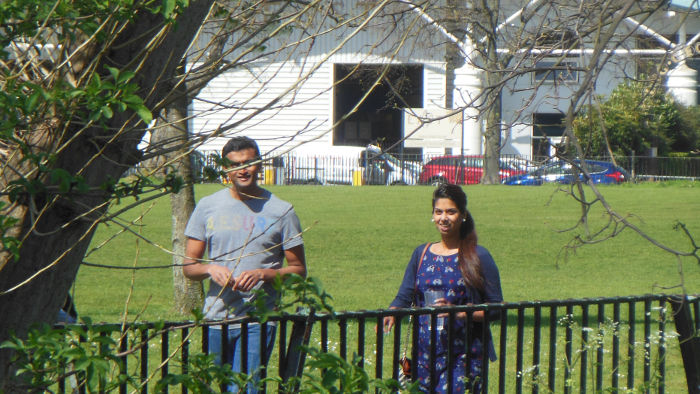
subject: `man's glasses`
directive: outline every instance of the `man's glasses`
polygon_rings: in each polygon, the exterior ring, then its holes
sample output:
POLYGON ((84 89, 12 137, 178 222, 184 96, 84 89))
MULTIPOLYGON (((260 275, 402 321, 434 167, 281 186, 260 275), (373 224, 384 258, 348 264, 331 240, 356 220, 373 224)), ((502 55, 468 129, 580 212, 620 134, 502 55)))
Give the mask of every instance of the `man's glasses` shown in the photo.
POLYGON ((257 165, 261 163, 261 159, 260 157, 256 157, 242 162, 237 162, 226 159, 225 163, 225 166, 236 169, 241 169, 253 166, 253 165, 257 165))

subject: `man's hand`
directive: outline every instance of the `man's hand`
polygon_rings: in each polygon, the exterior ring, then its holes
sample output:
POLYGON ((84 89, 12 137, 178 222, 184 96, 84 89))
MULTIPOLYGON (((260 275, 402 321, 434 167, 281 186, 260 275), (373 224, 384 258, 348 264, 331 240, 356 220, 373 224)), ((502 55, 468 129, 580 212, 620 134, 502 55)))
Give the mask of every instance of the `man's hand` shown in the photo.
POLYGON ((231 286, 233 280, 232 273, 228 268, 214 264, 207 264, 207 272, 212 280, 220 286, 223 287, 231 286))
MULTIPOLYGON (((233 290, 238 290, 246 292, 250 291, 260 282, 265 280, 265 273, 270 270, 262 269, 255 269, 253 270, 245 271, 241 273, 238 277, 236 277, 232 287, 233 290)), ((272 275, 276 275, 275 271, 272 275)))

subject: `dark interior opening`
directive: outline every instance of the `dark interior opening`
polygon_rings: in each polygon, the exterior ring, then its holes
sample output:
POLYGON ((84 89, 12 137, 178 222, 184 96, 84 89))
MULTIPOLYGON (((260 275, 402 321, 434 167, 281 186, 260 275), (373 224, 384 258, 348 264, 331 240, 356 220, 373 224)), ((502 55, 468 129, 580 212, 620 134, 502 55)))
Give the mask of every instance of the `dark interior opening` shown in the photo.
POLYGON ((363 101, 356 110, 333 129, 333 146, 365 146, 369 144, 379 145, 384 149, 397 145, 389 151, 399 152, 402 148, 402 144, 396 144, 401 140, 402 130, 401 108, 423 108, 423 65, 393 65, 335 64, 334 69, 334 103, 333 120, 334 124, 351 112, 358 102, 363 101), (370 94, 362 101, 363 97, 369 90, 370 94), (380 78, 379 84, 374 83, 380 78))

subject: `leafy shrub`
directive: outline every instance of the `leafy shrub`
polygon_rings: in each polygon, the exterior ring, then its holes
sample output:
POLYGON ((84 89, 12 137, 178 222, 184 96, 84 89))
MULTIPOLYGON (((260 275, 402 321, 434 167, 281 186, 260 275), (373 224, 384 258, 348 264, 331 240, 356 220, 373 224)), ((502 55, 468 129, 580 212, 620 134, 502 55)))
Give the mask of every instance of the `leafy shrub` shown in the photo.
POLYGON ((573 128, 587 156, 605 156, 609 154, 608 145, 613 154, 622 156, 639 155, 646 155, 652 147, 657 147, 659 155, 666 155, 672 150, 691 150, 696 146, 700 121, 697 109, 687 109, 675 103, 671 97, 658 86, 650 88, 639 82, 628 82, 618 85, 606 100, 597 105, 586 106, 574 120, 573 128))

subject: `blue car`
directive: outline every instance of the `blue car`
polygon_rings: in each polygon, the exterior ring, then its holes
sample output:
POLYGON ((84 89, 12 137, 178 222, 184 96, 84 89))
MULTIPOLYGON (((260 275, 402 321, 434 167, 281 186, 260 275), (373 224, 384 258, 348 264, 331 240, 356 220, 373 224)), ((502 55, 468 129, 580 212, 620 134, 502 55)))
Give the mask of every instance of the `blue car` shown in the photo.
MULTIPOLYGON (((576 166, 580 165, 580 160, 574 160, 574 165, 565 161, 558 160, 546 164, 525 174, 508 177, 501 182, 506 185, 540 185, 546 182, 554 182, 562 184, 570 184, 574 182, 575 178, 574 174, 576 166)), ((600 184, 615 184, 624 182, 628 180, 629 176, 626 170, 609 162, 588 160, 585 160, 593 183, 600 184)), ((586 182, 582 173, 579 172, 579 178, 582 182, 586 182)))

